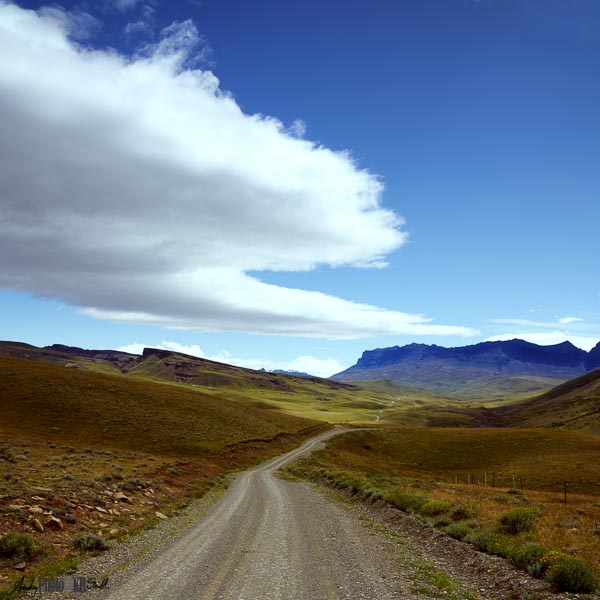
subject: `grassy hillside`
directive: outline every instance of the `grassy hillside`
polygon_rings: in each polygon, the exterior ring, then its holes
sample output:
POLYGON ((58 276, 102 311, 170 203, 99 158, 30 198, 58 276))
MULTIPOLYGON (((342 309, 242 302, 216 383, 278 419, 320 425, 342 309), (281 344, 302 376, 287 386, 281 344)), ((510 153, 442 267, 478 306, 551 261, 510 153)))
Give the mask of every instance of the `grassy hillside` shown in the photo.
POLYGON ((401 428, 376 431, 352 432, 336 438, 329 443, 331 449, 328 459, 334 465, 349 467, 371 475, 392 473, 396 475, 417 478, 467 482, 469 475, 473 481, 484 481, 485 472, 490 486, 494 472, 496 486, 511 487, 514 474, 518 483, 521 477, 527 489, 556 490, 557 482, 568 480, 573 491, 600 494, 600 438, 561 431, 506 429, 418 428, 401 428))
POLYGON ((481 424, 508 427, 523 427, 528 428, 537 427, 567 429, 596 435, 600 435, 600 370, 596 370, 560 385, 543 394, 521 401, 502 406, 498 406, 488 412, 479 419, 481 424))
POLYGON ((141 356, 112 351, 85 350, 60 346, 41 348, 13 342, 0 342, 0 354, 5 353, 56 365, 69 366, 69 370, 114 374, 131 381, 165 383, 177 388, 200 391, 207 397, 240 402, 247 406, 334 423, 396 423, 418 425, 471 425, 474 416, 461 410, 461 402, 436 393, 385 382, 367 382, 356 385, 326 379, 253 370, 163 350, 149 349, 141 356))
POLYGON ((561 552, 561 556, 578 556, 600 572, 600 537, 595 532, 600 519, 600 438, 563 431, 503 429, 472 429, 392 428, 385 430, 353 431, 329 440, 326 447, 291 467, 291 474, 312 479, 345 490, 358 500, 385 501, 402 510, 417 514, 428 523, 452 534, 457 533, 476 544, 489 540, 487 550, 508 558, 516 556, 525 543, 532 541, 561 552), (520 509, 532 517, 532 527, 522 533, 503 535, 500 519, 513 509, 520 509), (567 482, 567 504, 564 503, 564 482, 567 482))
MULTIPOLYGON (((293 448, 305 438, 324 428, 324 424, 276 411, 241 405, 223 398, 215 398, 193 389, 141 380, 121 375, 110 375, 0 355, 0 536, 11 531, 29 535, 45 553, 27 559, 27 575, 56 574, 57 564, 66 567, 76 560, 75 539, 82 534, 94 534, 105 540, 119 537, 164 518, 192 497, 202 495, 225 474, 293 448)), ((4 583, 11 584, 16 573, 11 566, 21 560, 0 547, 0 598, 4 583)))
POLYGON ((207 446, 219 450, 246 440, 257 438, 268 440, 283 434, 294 434, 315 424, 310 421, 252 407, 241 408, 235 403, 203 394, 199 391, 54 366, 8 357, 0 357, 0 395, 2 406, 1 432, 6 435, 16 435, 47 440, 114 447, 159 453, 193 456, 205 454, 207 446))

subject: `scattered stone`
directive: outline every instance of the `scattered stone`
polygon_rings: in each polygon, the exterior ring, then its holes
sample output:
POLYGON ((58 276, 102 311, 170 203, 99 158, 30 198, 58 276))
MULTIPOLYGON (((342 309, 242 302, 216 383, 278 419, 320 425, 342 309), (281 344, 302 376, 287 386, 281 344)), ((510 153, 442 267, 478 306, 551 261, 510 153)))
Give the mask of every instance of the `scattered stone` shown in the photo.
POLYGON ((37 506, 37 505, 29 508, 28 512, 34 514, 40 514, 44 512, 44 510, 41 506, 37 506))
POLYGON ((108 514, 108 511, 102 507, 98 506, 96 506, 95 509, 97 511, 104 514, 108 514))
POLYGON ((159 518, 162 519, 167 519, 168 517, 162 513, 158 511, 155 511, 155 515, 159 518))
POLYGON ((63 530, 64 526, 62 522, 59 518, 52 516, 45 522, 45 527, 49 529, 59 530, 63 530))
POLYGON ((39 519, 35 518, 31 522, 34 529, 39 532, 42 533, 44 532, 44 527, 39 519))
POLYGON ((13 566, 13 569, 24 571, 26 566, 26 564, 24 561, 13 566))
POLYGON ((118 492, 114 494, 114 498, 119 501, 132 504, 133 503, 132 499, 121 492, 118 492))

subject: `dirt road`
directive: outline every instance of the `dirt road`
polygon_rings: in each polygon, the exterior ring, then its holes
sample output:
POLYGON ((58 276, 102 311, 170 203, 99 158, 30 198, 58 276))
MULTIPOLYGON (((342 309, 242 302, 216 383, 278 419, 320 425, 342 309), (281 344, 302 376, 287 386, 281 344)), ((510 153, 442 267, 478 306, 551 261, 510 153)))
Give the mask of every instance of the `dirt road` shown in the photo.
POLYGON ((275 476, 276 469, 296 459, 336 433, 331 431, 310 440, 298 449, 242 474, 237 478, 217 505, 186 533, 171 542, 151 560, 115 581, 106 597, 112 600, 155 599, 202 599, 269 600, 361 598, 367 599, 410 598, 411 594, 401 590, 402 582, 394 576, 393 557, 382 540, 336 503, 326 499, 308 485, 284 480, 275 476))

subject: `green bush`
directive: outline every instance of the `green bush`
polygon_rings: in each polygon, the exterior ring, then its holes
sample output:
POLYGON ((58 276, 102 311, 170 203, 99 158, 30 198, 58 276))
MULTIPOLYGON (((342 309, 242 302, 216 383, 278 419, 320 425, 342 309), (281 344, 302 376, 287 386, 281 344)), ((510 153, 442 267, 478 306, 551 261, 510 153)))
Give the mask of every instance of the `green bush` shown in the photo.
POLYGON ((453 521, 459 521, 472 518, 476 516, 477 512, 475 508, 471 506, 467 505, 456 505, 452 507, 450 515, 453 521))
POLYGON ((441 516, 434 520, 434 527, 439 528, 444 528, 448 526, 452 523, 452 521, 448 515, 441 515, 441 516))
POLYGON ((494 531, 488 530, 479 533, 475 533, 466 538, 466 541, 474 546, 481 551, 499 556, 505 558, 511 558, 515 553, 515 546, 511 539, 503 535, 495 533, 494 531))
POLYGON ((505 533, 513 535, 532 530, 539 517, 539 511, 533 508, 519 508, 508 512, 501 516, 499 520, 501 525, 501 530, 505 533))
POLYGON ((449 535, 453 538, 459 540, 464 540, 468 536, 473 533, 471 528, 465 524, 461 523, 453 523, 448 526, 445 531, 449 535))
POLYGON ((534 542, 528 542, 519 549, 511 559, 514 565, 526 571, 531 575, 535 577, 540 577, 544 574, 546 567, 541 559, 549 552, 549 549, 534 542))
POLYGON ((42 552, 42 548, 38 545, 34 539, 26 535, 14 532, 10 532, 0 537, 0 556, 9 559, 32 559, 42 552))
POLYGON ((383 498, 385 501, 392 504, 402 511, 410 513, 418 512, 421 507, 430 499, 427 496, 420 494, 405 492, 392 491, 385 494, 383 498))
POLYGON ((546 575, 546 580, 550 582, 558 591, 577 593, 591 593, 595 591, 598 586, 598 578, 592 569, 582 561, 578 559, 569 557, 556 562, 551 566, 546 575))
POLYGON ((449 512, 451 508, 450 504, 446 502, 435 500, 429 500, 422 505, 419 510, 419 513, 425 516, 433 517, 449 512))
POLYGON ((77 549, 84 551, 102 551, 107 550, 111 547, 107 542, 95 534, 87 534, 82 534, 75 540, 74 545, 77 549))

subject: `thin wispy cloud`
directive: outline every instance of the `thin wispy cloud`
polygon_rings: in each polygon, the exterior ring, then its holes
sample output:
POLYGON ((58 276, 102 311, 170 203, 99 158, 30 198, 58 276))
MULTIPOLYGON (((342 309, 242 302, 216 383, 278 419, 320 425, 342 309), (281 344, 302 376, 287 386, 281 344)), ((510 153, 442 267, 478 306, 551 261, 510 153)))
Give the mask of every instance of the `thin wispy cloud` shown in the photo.
MULTIPOLYGON (((333 338, 352 338, 383 334, 412 335, 472 335, 478 332, 466 327, 436 324, 427 316, 383 309, 317 292, 267 284, 248 272, 312 270, 318 266, 368 268, 385 268, 389 255, 407 241, 401 217, 381 205, 383 185, 378 177, 357 165, 349 152, 335 152, 301 137, 305 130, 298 122, 290 131, 275 117, 245 114, 212 72, 185 67, 203 41, 191 21, 168 27, 156 44, 134 58, 75 46, 61 20, 0 1, 0 112, 5 143, 0 148, 0 286, 68 302, 93 317, 173 328, 333 338)), ((134 3, 122 3, 123 10, 134 3)))
POLYGON ((44 18, 50 20, 63 30, 67 36, 74 40, 80 41, 84 41, 89 39, 96 35, 102 27, 101 21, 89 13, 78 9, 68 11, 60 6, 48 6, 40 9, 39 14, 44 18))
POLYGON ((563 318, 558 318, 554 321, 541 321, 528 319, 512 318, 497 318, 491 319, 491 322, 495 324, 502 324, 526 326, 531 326, 543 328, 554 328, 565 325, 577 323, 583 323, 584 319, 577 317, 561 317, 563 318))
POLYGON ((570 324, 578 322, 583 322, 583 318, 573 317, 563 317, 558 320, 558 323, 562 325, 570 324))

